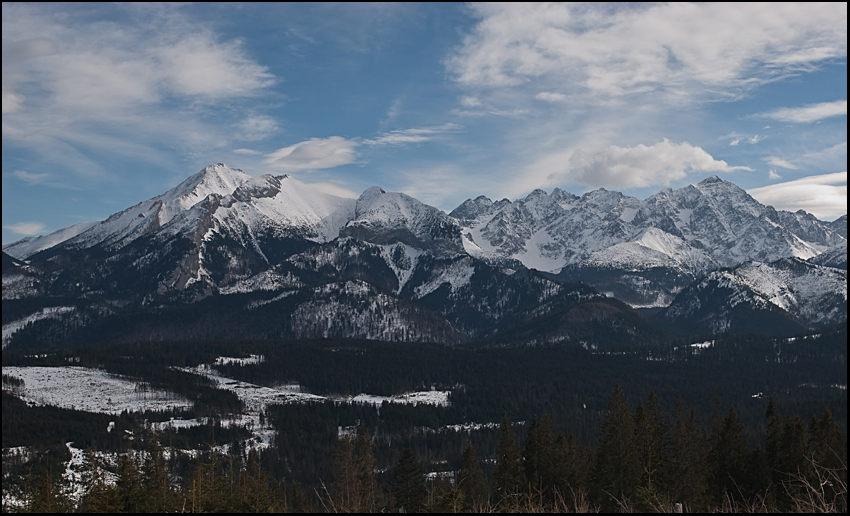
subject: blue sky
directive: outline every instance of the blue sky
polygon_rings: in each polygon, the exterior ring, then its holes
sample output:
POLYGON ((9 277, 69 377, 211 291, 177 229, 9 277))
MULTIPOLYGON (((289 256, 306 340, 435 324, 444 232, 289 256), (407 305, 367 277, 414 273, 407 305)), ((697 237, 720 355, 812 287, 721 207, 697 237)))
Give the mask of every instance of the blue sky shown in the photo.
POLYGON ((665 187, 678 188, 716 174, 750 191, 757 199, 781 209, 804 209, 828 221, 846 212, 847 128, 847 4, 266 4, 2 4, 2 191, 3 243, 107 216, 167 190, 210 163, 224 162, 252 175, 285 173, 330 190, 355 196, 372 185, 403 192, 448 211, 469 197, 518 198, 537 188, 560 188, 578 194, 601 187, 644 198, 665 187))

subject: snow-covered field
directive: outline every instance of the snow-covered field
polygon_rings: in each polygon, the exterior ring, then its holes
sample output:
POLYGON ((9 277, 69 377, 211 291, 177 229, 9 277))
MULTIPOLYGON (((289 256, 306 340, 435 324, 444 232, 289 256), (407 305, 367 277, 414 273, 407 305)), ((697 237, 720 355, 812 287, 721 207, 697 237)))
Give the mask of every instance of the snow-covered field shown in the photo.
MULTIPOLYGON (((208 365, 202 365, 194 368, 180 368, 180 370, 194 374, 199 374, 215 381, 219 388, 230 390, 236 393, 243 402, 248 413, 259 413, 267 404, 284 403, 294 403, 314 401, 330 401, 346 403, 362 403, 380 406, 383 402, 409 404, 427 404, 439 406, 449 406, 450 391, 439 391, 435 390, 403 393, 391 396, 380 396, 368 394, 359 394, 355 396, 325 396, 304 392, 299 384, 290 384, 273 387, 266 387, 235 380, 221 376, 208 365)), ((224 360, 224 356, 215 361, 224 360)))
MULTIPOLYGON (((26 383, 22 400, 39 405, 48 405, 100 413, 117 414, 123 411, 163 410, 182 407, 192 408, 192 401, 163 391, 140 391, 138 380, 113 375, 101 370, 73 366, 55 367, 13 367, 3 367, 3 373, 22 379, 26 383)), ((245 406, 244 423, 259 427, 257 418, 267 405, 272 404, 317 401, 331 401, 341 403, 361 403, 379 406, 385 402, 417 405, 422 404, 445 406, 449 404, 450 391, 440 391, 436 390, 404 393, 391 396, 380 396, 368 394, 359 394, 355 396, 325 396, 304 392, 299 384, 290 384, 273 387, 266 387, 236 380, 219 375, 210 365, 203 365, 193 368, 178 368, 183 371, 204 376, 216 382, 219 388, 229 390, 237 394, 245 406)), ((262 362, 265 357, 253 355, 247 358, 219 357, 214 363, 247 365, 262 362)), ((176 420, 157 424, 163 426, 192 426, 204 423, 195 420, 185 421, 176 420)), ((269 436, 263 436, 260 441, 267 442, 269 436)))
POLYGON ((182 407, 189 408, 193 406, 192 402, 179 396, 159 391, 138 392, 136 379, 113 375, 101 370, 73 366, 55 367, 13 367, 2 367, 3 374, 10 375, 24 380, 25 386, 23 400, 34 404, 55 406, 99 413, 118 414, 124 411, 165 410, 182 407))

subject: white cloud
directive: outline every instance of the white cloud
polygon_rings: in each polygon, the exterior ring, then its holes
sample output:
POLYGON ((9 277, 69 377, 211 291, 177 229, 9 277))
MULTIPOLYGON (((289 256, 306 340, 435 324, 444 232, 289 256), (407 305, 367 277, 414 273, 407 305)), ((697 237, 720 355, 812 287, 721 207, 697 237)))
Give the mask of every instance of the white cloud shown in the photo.
POLYGON ((233 150, 234 154, 245 155, 260 155, 264 154, 260 151, 249 149, 243 148, 233 150))
POLYGON ((21 170, 15 170, 10 174, 21 180, 30 184, 42 184, 50 179, 50 175, 46 173, 35 174, 31 173, 21 170))
POLYGON ((736 146, 743 143, 754 145, 767 138, 766 136, 759 135, 757 134, 753 135, 739 134, 734 132, 720 138, 722 140, 730 140, 729 146, 736 146))
POLYGON ((482 106, 482 102, 476 97, 468 96, 464 96, 460 98, 461 105, 468 108, 473 107, 477 107, 482 106))
POLYGON ((356 158, 355 148, 358 142, 337 136, 326 138, 315 138, 283 148, 268 154, 263 164, 271 168, 285 172, 330 168, 353 163, 356 158))
POLYGON ((839 100, 839 101, 819 103, 796 108, 783 108, 757 115, 757 116, 769 118, 784 122, 801 123, 809 123, 835 116, 847 115, 847 100, 839 100))
POLYGON ((164 65, 164 70, 172 88, 178 93, 208 97, 214 99, 245 95, 274 84, 274 77, 268 73, 267 68, 254 63, 243 54, 239 42, 216 43, 209 34, 202 33, 187 36, 175 43, 157 50, 158 57, 164 65))
POLYGON ((799 167, 779 157, 772 156, 764 160, 769 164, 773 166, 794 170, 799 169, 799 167))
POLYGON ((775 170, 771 169, 769 171, 769 179, 774 180, 781 179, 782 176, 776 173, 775 170))
POLYGON ((548 102, 562 102, 566 100, 567 96, 563 94, 559 93, 547 92, 539 92, 534 98, 548 102))
POLYGON ((37 185, 63 189, 81 190, 80 188, 64 184, 53 180, 53 175, 46 173, 31 173, 21 170, 16 170, 11 173, 11 175, 31 185, 37 185))
POLYGON ((43 233, 46 226, 44 224, 36 222, 22 222, 17 224, 5 225, 3 227, 21 235, 30 236, 43 233))
POLYGON ((450 132, 455 132, 463 128, 462 126, 452 123, 447 123, 440 126, 436 126, 420 128, 413 128, 388 132, 374 139, 364 140, 362 143, 370 145, 396 145, 408 143, 418 143, 432 140, 438 135, 450 132))
POLYGON ((847 213, 847 171, 844 172, 813 176, 748 190, 749 194, 760 202, 782 210, 795 211, 802 209, 822 219, 835 217, 847 213))
POLYGON ((761 84, 834 58, 846 57, 847 11, 844 4, 684 3, 647 4, 615 9, 606 4, 473 4, 472 10, 481 20, 445 64, 459 83, 475 87, 515 87, 525 84, 548 87, 559 85, 572 86, 575 92, 612 97, 663 90, 673 97, 706 96, 714 98, 733 98, 761 84))
POLYGON ((564 180, 593 187, 610 187, 621 188, 644 187, 656 185, 667 185, 672 181, 684 178, 689 171, 702 172, 730 172, 736 170, 753 170, 745 166, 731 166, 722 160, 716 160, 700 147, 693 146, 687 143, 675 144, 666 139, 651 146, 641 145, 626 148, 611 146, 606 150, 591 156, 577 149, 564 164, 564 170, 549 179, 554 180, 564 180))
MULTIPOLYGON (((179 6, 163 5, 148 9, 128 4, 116 8, 133 11, 134 24, 116 23, 103 17, 91 18, 88 10, 25 4, 3 4, 3 139, 31 149, 45 159, 85 176, 109 176, 109 172, 89 158, 100 153, 148 162, 164 168, 174 168, 173 149, 193 158, 221 150, 233 137, 232 126, 239 123, 231 120, 240 99, 252 97, 276 81, 273 76, 246 53, 240 40, 222 38, 209 31, 204 24, 186 17, 179 6), (219 104, 229 108, 215 111, 216 123, 209 123, 209 106, 219 104)), ((263 127, 244 125, 239 133, 246 139, 259 138, 263 127)))
POLYGON ((256 141, 265 139, 272 135, 278 130, 278 126, 275 120, 268 116, 260 115, 245 118, 236 125, 237 131, 236 137, 241 140, 250 141, 256 141))

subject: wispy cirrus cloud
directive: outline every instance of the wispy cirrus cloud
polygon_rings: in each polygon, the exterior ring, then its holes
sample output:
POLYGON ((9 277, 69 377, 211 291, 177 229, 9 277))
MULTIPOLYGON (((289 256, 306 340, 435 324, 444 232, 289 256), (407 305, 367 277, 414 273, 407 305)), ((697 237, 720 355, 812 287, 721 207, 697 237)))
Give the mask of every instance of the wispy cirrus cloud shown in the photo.
POLYGON ((733 132, 720 138, 722 140, 729 141, 729 146, 736 146, 742 143, 747 144, 754 145, 767 138, 767 137, 762 135, 756 134, 741 134, 733 132))
POLYGON ((784 122, 797 123, 809 123, 835 116, 846 116, 847 112, 847 100, 840 100, 838 101, 812 104, 796 108, 783 108, 755 115, 759 117, 769 118, 784 122))
POLYGON ((749 194, 760 202, 782 210, 795 211, 802 209, 820 218, 833 218, 847 213, 847 171, 836 173, 810 176, 799 179, 748 190, 749 194))
POLYGON ((432 140, 442 134, 456 132, 460 131, 463 127, 454 123, 448 123, 437 126, 396 130, 385 133, 373 139, 367 139, 362 141, 363 144, 372 145, 396 145, 412 143, 419 143, 432 140))
POLYGON ((800 167, 784 159, 774 156, 769 157, 764 160, 772 166, 779 167, 787 169, 796 170, 800 168, 800 167))
POLYGON ((15 170, 10 175, 30 185, 35 185, 46 186, 54 188, 80 190, 81 188, 65 184, 54 180, 53 175, 48 173, 32 173, 22 170, 15 170))
POLYGON ((247 141, 257 141, 265 139, 269 137, 278 131, 278 125, 274 118, 264 115, 258 115, 245 118, 235 125, 237 131, 235 135, 237 139, 247 141))

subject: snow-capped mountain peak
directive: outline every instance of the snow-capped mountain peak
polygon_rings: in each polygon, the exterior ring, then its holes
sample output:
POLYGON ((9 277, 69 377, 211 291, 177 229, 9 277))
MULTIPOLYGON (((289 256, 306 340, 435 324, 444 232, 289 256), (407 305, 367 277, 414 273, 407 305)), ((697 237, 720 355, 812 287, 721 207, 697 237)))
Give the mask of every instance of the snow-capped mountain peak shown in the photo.
POLYGON ((343 235, 378 244, 386 244, 401 242, 419 249, 440 249, 453 252, 462 252, 462 247, 459 224, 455 220, 438 209, 423 203, 405 194, 396 192, 387 192, 377 186, 373 186, 365 191, 356 202, 354 217, 340 233, 343 235))

